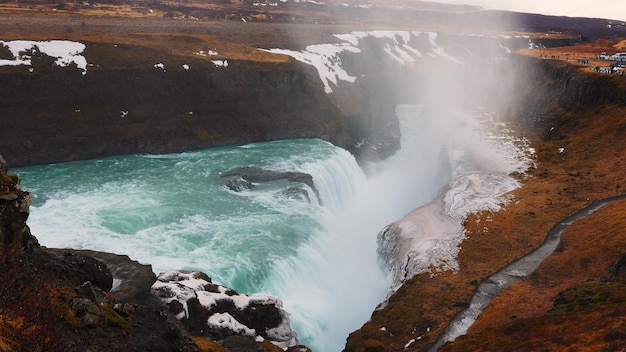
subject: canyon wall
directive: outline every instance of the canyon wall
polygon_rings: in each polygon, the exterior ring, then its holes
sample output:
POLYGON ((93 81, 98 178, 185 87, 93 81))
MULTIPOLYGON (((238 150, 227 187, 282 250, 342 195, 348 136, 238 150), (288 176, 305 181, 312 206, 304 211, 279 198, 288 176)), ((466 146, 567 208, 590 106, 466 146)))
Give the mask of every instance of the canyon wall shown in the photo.
POLYGON ((81 75, 79 71, 50 65, 29 74, 22 73, 0 74, 0 117, 0 150, 12 167, 36 164, 63 162, 120 154, 139 153, 162 153, 277 139, 319 137, 348 148, 354 139, 349 133, 345 117, 326 97, 310 70, 295 62, 281 65, 230 61, 230 67, 220 71, 207 72, 194 70, 167 72, 152 68, 144 70, 100 70, 81 75))
MULTIPOLYGON (((338 79, 332 85, 332 94, 325 89, 319 68, 292 59, 254 59, 256 49, 241 47, 228 59, 214 60, 189 52, 180 53, 172 47, 160 52, 144 43, 119 45, 109 42, 84 42, 85 68, 72 64, 60 67, 54 58, 34 49, 29 52, 31 65, 0 66, 0 151, 12 167, 63 162, 132 153, 165 153, 270 140, 301 138, 321 138, 350 151, 359 158, 376 159, 391 155, 399 146, 399 132, 394 110, 397 103, 415 102, 431 92, 427 82, 438 80, 448 72, 446 80, 453 80, 458 71, 451 71, 449 66, 485 58, 498 61, 512 48, 527 45, 528 38, 516 38, 443 35, 402 31, 375 31, 370 33, 356 32, 347 35, 347 41, 359 40, 351 50, 345 50, 347 44, 341 44, 336 56, 320 56, 320 62, 338 61, 321 70, 345 69, 355 80, 348 82, 338 79)), ((186 44, 206 45, 194 37, 173 37, 167 46, 186 44)), ((462 92, 452 89, 449 94, 454 101, 471 96, 473 92, 462 92)), ((482 72, 463 69, 462 77, 479 76, 482 72)), ((11 53, 0 51, 0 59, 11 58, 11 53)))
POLYGON ((546 83, 550 84, 551 94, 558 94, 558 105, 566 109, 571 109, 577 107, 587 107, 605 104, 615 104, 619 106, 626 106, 626 82, 620 75, 610 75, 594 72, 592 67, 559 60, 540 60, 516 54, 516 62, 527 67, 535 82, 535 86, 541 86, 546 83))

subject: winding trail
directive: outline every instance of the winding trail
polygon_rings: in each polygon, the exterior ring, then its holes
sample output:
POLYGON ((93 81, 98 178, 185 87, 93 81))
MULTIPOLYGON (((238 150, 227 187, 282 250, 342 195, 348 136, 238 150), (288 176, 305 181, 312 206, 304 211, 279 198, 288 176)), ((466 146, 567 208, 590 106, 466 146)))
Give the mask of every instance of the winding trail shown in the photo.
POLYGON ((430 352, 434 352, 446 342, 453 341, 459 336, 464 335, 480 314, 489 304, 494 297, 515 282, 526 277, 536 269, 543 260, 555 250, 560 242, 564 229, 575 221, 591 214, 610 202, 626 198, 625 194, 594 201, 586 207, 558 222, 548 233, 542 245, 484 280, 477 288, 470 301, 469 307, 456 315, 448 326, 429 350, 430 352))

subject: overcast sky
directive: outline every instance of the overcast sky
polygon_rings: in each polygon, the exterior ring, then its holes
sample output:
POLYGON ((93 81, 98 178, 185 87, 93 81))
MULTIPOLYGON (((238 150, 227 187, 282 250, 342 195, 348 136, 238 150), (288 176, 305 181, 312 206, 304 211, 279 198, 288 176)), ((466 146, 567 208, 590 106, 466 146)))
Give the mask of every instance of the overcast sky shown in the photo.
POLYGON ((558 15, 574 17, 595 17, 621 20, 626 21, 626 0, 520 0, 430 0, 430 1, 447 3, 475 5, 488 9, 511 10, 509 11, 536 13, 554 15, 558 15))

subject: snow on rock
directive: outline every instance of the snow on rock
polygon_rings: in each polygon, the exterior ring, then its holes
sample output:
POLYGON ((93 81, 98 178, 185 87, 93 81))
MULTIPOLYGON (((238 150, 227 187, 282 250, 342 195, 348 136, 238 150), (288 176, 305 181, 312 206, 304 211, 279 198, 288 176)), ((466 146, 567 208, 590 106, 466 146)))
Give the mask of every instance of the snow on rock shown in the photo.
POLYGON ((519 187, 520 183, 509 175, 514 172, 522 173, 532 165, 532 153, 525 140, 519 140, 510 136, 510 131, 494 123, 490 114, 485 114, 482 119, 467 119, 466 123, 452 134, 447 149, 452 170, 451 180, 440 192, 438 197, 430 203, 422 206, 384 228, 378 235, 378 254, 387 269, 392 281, 392 290, 398 289, 405 281, 418 274, 429 272, 434 275, 439 272, 459 269, 457 259, 461 244, 465 237, 463 222, 469 214, 485 210, 496 211, 511 200, 505 194, 519 187))
MULTIPOLYGON (((304 50, 298 51, 276 48, 268 49, 269 52, 288 55, 293 57, 297 60, 314 66, 317 70, 320 78, 324 85, 326 93, 330 94, 339 81, 353 82, 358 78, 354 75, 349 73, 349 69, 342 64, 341 56, 346 53, 360 53, 373 42, 369 38, 377 41, 391 62, 401 65, 416 63, 420 59, 428 57, 446 60, 456 64, 463 64, 462 57, 458 57, 451 53, 439 43, 439 33, 430 32, 378 30, 374 31, 355 31, 345 34, 336 34, 335 37, 344 42, 329 44, 319 44, 307 46, 304 50), (366 37, 369 41, 364 44, 366 37)), ((496 61, 503 57, 507 57, 512 51, 503 46, 494 44, 498 51, 496 61)), ((467 56, 474 56, 480 53, 467 52, 467 56)), ((490 37, 494 42, 500 40, 495 37, 490 37)))
POLYGON ((231 335, 240 335, 258 339, 266 339, 283 348, 296 345, 296 334, 291 328, 288 315, 282 308, 282 301, 274 296, 264 294, 242 295, 226 287, 213 283, 210 277, 199 271, 171 270, 160 274, 152 287, 152 293, 161 300, 192 333, 199 333, 219 340, 231 335))
POLYGON ((317 70, 321 80, 324 84, 326 94, 332 93, 331 83, 336 86, 339 80, 343 80, 352 83, 356 80, 356 77, 349 75, 343 68, 339 54, 345 51, 359 52, 359 49, 349 44, 320 44, 307 46, 304 51, 296 51, 284 49, 271 49, 270 52, 292 56, 297 60, 314 66, 317 70))
POLYGON ((228 313, 218 313, 211 315, 208 319, 208 326, 211 328, 216 328, 227 329, 242 335, 253 337, 256 337, 256 333, 254 329, 251 329, 244 325, 240 323, 233 317, 228 313))
POLYGON ((458 245, 463 239, 462 228, 458 221, 445 213, 443 200, 439 197, 433 201, 413 211, 400 220, 389 225, 378 234, 378 251, 379 257, 385 259, 385 264, 392 278, 392 289, 395 290, 414 275, 429 271, 431 266, 441 270, 457 270, 456 255, 458 251, 458 245))
POLYGON ((228 67, 228 61, 226 60, 212 60, 213 64, 217 67, 228 67))
POLYGON ((7 47, 13 56, 13 59, 0 59, 0 66, 16 66, 21 65, 30 66, 32 57, 37 50, 42 54, 55 58, 55 64, 61 67, 65 67, 74 64, 80 69, 82 69, 84 75, 86 72, 87 62, 85 57, 82 54, 85 48, 84 43, 64 40, 36 41, 22 40, 15 40, 13 41, 0 41, 1 46, 7 47))

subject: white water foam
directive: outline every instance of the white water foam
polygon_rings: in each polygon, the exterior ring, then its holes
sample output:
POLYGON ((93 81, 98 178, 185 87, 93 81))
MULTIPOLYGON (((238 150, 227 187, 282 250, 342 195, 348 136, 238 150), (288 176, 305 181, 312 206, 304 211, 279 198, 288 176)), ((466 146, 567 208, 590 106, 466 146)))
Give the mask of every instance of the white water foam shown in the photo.
POLYGON ((302 170, 313 175, 326 210, 323 214, 323 229, 317 232, 311 240, 300 247, 296 256, 279 261, 266 283, 269 292, 282 298, 300 339, 315 351, 329 352, 342 350, 349 333, 359 328, 370 316, 375 307, 383 301, 388 292, 389 284, 379 265, 376 250, 376 237, 379 229, 416 207, 435 197, 438 191, 449 179, 446 171, 447 160, 442 159, 442 151, 448 136, 444 129, 420 118, 420 106, 404 106, 397 110, 402 119, 403 148, 378 166, 374 174, 366 178, 351 155, 345 152, 322 165, 316 164, 302 170))

